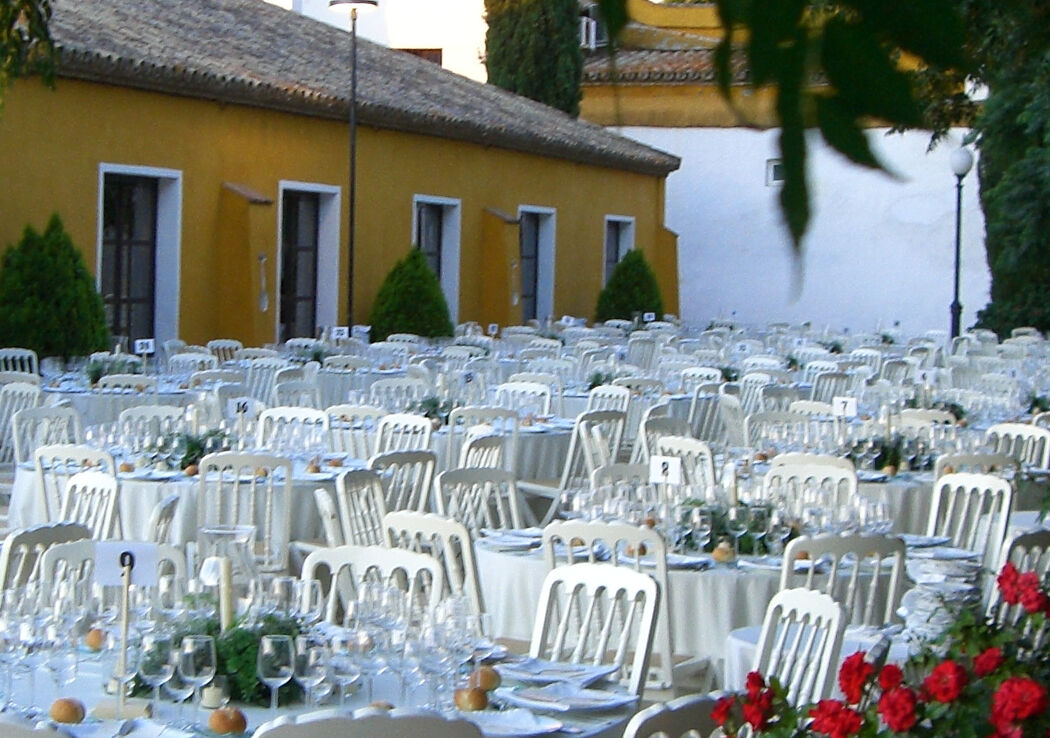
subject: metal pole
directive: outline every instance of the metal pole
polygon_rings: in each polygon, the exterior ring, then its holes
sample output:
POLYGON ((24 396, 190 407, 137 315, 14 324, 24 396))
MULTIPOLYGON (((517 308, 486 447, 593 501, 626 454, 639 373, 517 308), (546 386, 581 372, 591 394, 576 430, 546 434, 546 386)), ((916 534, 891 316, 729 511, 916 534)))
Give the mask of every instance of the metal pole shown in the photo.
POLYGON ((356 174, 356 107, 357 85, 357 45, 356 41, 357 11, 356 7, 351 7, 351 80, 349 126, 349 138, 348 245, 347 293, 348 297, 347 324, 353 325, 354 268, 355 248, 356 174))
POLYGON ((954 282, 953 301, 950 306, 951 316, 951 338, 954 339, 960 335, 960 325, 962 306, 959 301, 960 283, 961 237, 961 219, 963 176, 957 175, 956 196, 955 248, 954 255, 954 282))

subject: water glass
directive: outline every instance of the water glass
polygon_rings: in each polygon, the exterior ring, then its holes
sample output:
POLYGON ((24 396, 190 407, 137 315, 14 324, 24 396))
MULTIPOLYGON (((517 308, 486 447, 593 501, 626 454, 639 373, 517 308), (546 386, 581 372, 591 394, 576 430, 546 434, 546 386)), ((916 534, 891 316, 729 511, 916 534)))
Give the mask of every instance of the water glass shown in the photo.
POLYGON ((191 683, 194 688, 194 725, 198 724, 200 715, 201 688, 215 677, 217 663, 214 640, 211 636, 197 635, 191 635, 183 638, 178 665, 178 671, 182 678, 191 683))
POLYGON ((260 642, 257 660, 257 674, 260 680, 269 687, 271 695, 270 708, 271 718, 276 717, 279 688, 291 680, 294 673, 294 647, 291 637, 286 635, 264 635, 260 642))

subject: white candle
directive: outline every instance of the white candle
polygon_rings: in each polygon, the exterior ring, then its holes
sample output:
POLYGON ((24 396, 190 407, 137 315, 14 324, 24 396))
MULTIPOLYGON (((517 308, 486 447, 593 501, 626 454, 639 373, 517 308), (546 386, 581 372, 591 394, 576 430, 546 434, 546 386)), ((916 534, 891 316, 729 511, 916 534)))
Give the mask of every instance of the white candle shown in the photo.
POLYGON ((223 632, 231 627, 236 613, 234 603, 232 581, 232 560, 228 557, 220 557, 219 588, 220 626, 223 632))

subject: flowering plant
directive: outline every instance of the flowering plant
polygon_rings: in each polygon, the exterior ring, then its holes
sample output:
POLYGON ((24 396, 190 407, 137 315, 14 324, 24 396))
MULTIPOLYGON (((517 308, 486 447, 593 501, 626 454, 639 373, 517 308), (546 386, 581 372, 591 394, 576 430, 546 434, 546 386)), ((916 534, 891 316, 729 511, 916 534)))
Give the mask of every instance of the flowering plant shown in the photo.
POLYGON ((1050 683, 1050 652, 1043 634, 1050 608, 1046 587, 1035 572, 1020 573, 1012 563, 1007 563, 997 578, 1005 617, 980 618, 973 610, 962 610, 942 636, 925 646, 902 667, 891 663, 877 669, 862 650, 847 657, 839 668, 838 683, 842 698, 820 700, 816 705, 796 707, 787 702, 787 691, 774 677, 767 680, 758 672, 749 673, 745 692, 720 698, 711 715, 727 736, 734 736, 747 725, 752 733, 777 738, 809 736, 884 738, 898 734, 913 736, 950 736, 954 738, 1050 738, 1048 691, 1050 683))

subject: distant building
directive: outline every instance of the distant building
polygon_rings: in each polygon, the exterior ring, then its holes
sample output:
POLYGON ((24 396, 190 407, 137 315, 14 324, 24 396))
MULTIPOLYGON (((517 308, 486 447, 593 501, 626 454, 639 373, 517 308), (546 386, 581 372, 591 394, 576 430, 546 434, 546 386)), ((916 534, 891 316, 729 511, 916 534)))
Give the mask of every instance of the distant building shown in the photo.
POLYGON ((319 326, 367 321, 379 284, 397 260, 415 246, 428 253, 456 320, 513 323, 565 314, 591 316, 608 264, 629 248, 643 249, 657 272, 669 312, 678 309, 676 237, 663 226, 664 184, 679 159, 520 97, 442 70, 430 62, 362 40, 359 45, 359 107, 356 245, 350 296, 347 232, 349 41, 347 32, 255 0, 80 0, 55 4, 52 31, 61 52, 57 88, 51 92, 34 79, 17 81, 8 89, 0 122, 6 164, 0 182, 0 245, 15 243, 26 223, 41 228, 57 210, 97 278, 115 334, 196 341, 226 335, 256 345, 297 335, 313 335, 319 326))

